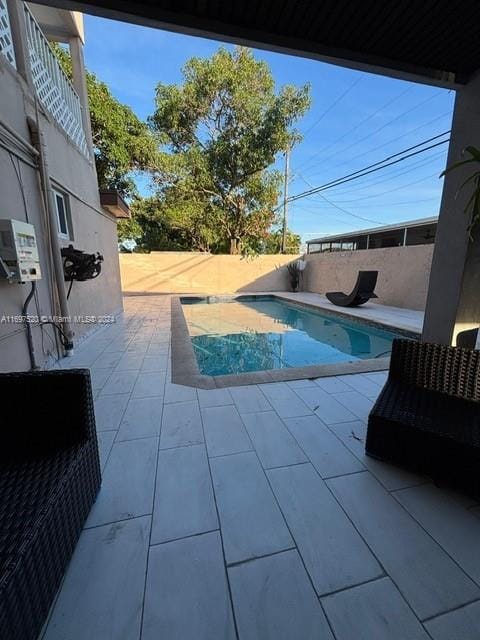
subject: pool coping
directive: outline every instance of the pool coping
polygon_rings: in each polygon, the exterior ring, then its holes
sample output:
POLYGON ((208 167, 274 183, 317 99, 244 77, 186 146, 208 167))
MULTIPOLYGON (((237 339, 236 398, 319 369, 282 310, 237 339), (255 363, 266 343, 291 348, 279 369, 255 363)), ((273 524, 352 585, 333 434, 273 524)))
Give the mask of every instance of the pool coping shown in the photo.
MULTIPOLYGON (((204 389, 209 389, 297 380, 385 370, 389 368, 390 357, 361 360, 350 362, 317 365, 215 376, 204 375, 200 371, 185 316, 183 312, 180 296, 171 296, 171 363, 172 369, 171 378, 173 383, 204 389)), ((295 301, 274 293, 255 293, 251 292, 220 296, 181 295, 181 298, 215 297, 219 299, 230 300, 250 296, 270 296, 296 306, 325 313, 334 317, 341 316, 350 320, 399 333, 411 338, 419 338, 419 333, 352 315, 344 311, 333 311, 302 301, 295 301)))

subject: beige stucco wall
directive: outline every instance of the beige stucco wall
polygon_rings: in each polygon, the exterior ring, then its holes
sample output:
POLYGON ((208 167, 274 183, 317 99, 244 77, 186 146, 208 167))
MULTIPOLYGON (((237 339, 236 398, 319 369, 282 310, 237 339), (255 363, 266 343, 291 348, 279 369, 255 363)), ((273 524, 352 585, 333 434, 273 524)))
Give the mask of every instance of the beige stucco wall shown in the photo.
POLYGON ((328 291, 350 291, 355 283, 359 270, 375 270, 379 272, 376 290, 378 303, 419 310, 423 310, 425 306, 433 249, 433 245, 412 246, 336 253, 314 254, 307 256, 307 266, 305 276, 305 290, 324 294, 328 291))
MULTIPOLYGON (((69 302, 71 315, 101 315, 118 313, 122 306, 117 246, 116 220, 100 208, 94 164, 81 155, 59 127, 45 114, 40 113, 40 124, 45 135, 48 150, 51 178, 55 187, 67 193, 70 204, 74 237, 72 244, 79 249, 91 253, 98 251, 105 256, 102 274, 96 280, 74 283, 69 302)), ((11 218, 27 221, 34 225, 39 249, 43 278, 37 283, 40 314, 51 315, 51 276, 47 249, 48 243, 37 170, 29 164, 30 160, 16 149, 15 144, 10 143, 11 152, 0 145, 0 192, 2 196, 0 218, 11 218), (26 210, 22 199, 22 187, 25 198, 26 210), (12 159, 21 178, 15 172, 12 159)), ((6 60, 0 54, 0 119, 25 139, 29 139, 27 115, 35 116, 34 104, 29 90, 6 60)), ((22 370, 30 367, 24 325, 4 322, 0 324, 0 371, 22 370)), ((30 289, 30 284, 12 284, 0 279, 0 316, 20 315, 23 303, 30 289)), ((43 344, 40 327, 33 325, 33 335, 38 364, 42 365, 53 351, 52 328, 45 326, 43 344)), ((92 324, 77 323, 74 327, 76 340, 92 330, 92 324)), ((32 314, 38 313, 33 302, 28 311, 32 314)), ((9 145, 1 135, 2 144, 9 145)))
POLYGON ((249 258, 238 256, 185 252, 153 252, 149 254, 120 254, 120 262, 123 291, 131 293, 145 292, 150 293, 206 293, 213 294, 232 293, 242 291, 276 291, 289 289, 288 274, 285 265, 299 256, 266 255, 249 258))

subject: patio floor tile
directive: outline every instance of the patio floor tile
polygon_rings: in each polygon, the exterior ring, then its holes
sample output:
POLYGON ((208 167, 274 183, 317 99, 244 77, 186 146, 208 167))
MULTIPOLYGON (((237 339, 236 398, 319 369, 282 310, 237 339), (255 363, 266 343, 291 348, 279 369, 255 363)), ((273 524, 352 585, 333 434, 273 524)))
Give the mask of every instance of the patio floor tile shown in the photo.
POLYGON ((475 640, 480 637, 480 601, 474 603, 440 616, 425 623, 426 628, 434 640, 475 640))
POLYGON ((356 416, 343 405, 317 385, 313 387, 295 389, 295 391, 311 410, 318 414, 322 421, 327 424, 354 420, 356 416))
POLYGON ((151 539, 152 544, 189 536, 218 529, 218 522, 209 467, 204 445, 193 445, 187 447, 183 447, 161 451, 159 453, 151 539))
POLYGON ((294 392, 288 387, 286 383, 280 382, 278 383, 263 384, 259 387, 266 397, 270 404, 281 418, 285 418, 308 415, 312 412, 294 392))
POLYGON ((160 447, 162 449, 201 443, 204 441, 201 419, 198 403, 196 402, 181 402, 168 405, 164 405, 161 430, 160 447))
POLYGON ((232 405, 233 401, 231 394, 227 388, 219 388, 217 389, 212 389, 208 390, 202 389, 197 389, 197 391, 200 407, 203 408, 219 406, 232 405))
POLYGON ((462 571, 439 546, 402 507, 373 477, 369 472, 331 479, 327 482, 352 521, 418 616, 423 620, 459 606, 480 597, 480 590, 462 571))
POLYGON ((381 387, 383 387, 387 379, 388 375, 388 371, 381 371, 377 372, 371 372, 363 374, 366 377, 376 383, 381 387))
POLYGON ((295 390, 300 388, 315 387, 316 383, 315 379, 311 379, 308 378, 304 379, 292 380, 285 383, 290 387, 290 388, 295 390))
POLYGON ((162 404, 158 402, 158 398, 145 397, 147 398, 130 398, 120 426, 116 440, 118 441, 149 437, 158 437, 160 433, 160 429, 162 413, 162 404))
POLYGON ((196 389, 192 387, 188 387, 183 385, 180 385, 167 381, 165 387, 165 403, 172 403, 192 401, 197 400, 196 389))
POLYGON ((253 386, 244 386, 232 387, 230 390, 234 402, 240 413, 245 413, 271 410, 271 406, 261 391, 257 386, 251 385, 253 386))
POLYGON ((116 372, 120 371, 135 370, 139 370, 142 366, 144 356, 142 355, 133 354, 129 352, 125 352, 120 359, 115 369, 116 372))
POLYGON ((251 451, 212 459, 210 461, 216 498, 222 529, 226 560, 228 564, 239 562, 294 547, 294 545, 264 473, 255 454, 251 451))
POLYGON ((296 550, 287 551, 232 567, 228 570, 231 586, 235 613, 241 640, 292 640, 296 638, 303 640, 333 640, 327 621, 302 563, 296 550))
POLYGON ((262 465, 265 469, 307 462, 308 460, 294 438, 287 429, 282 421, 274 411, 243 414, 242 419, 256 450, 262 465))
POLYGON ((97 435, 99 449, 100 465, 103 472, 104 468, 109 455, 117 432, 115 431, 100 431, 97 435))
POLYGON ((113 372, 101 390, 100 395, 113 395, 129 393, 133 390, 137 377, 139 371, 131 371, 113 372))
POLYGON ((103 396, 101 395, 95 399, 94 403, 96 427, 97 431, 112 430, 117 430, 122 419, 130 397, 128 393, 124 394, 111 396, 103 396))
POLYGON ((328 393, 338 393, 351 390, 351 386, 347 385, 342 379, 346 376, 338 377, 331 377, 317 378, 314 383, 328 393))
POLYGON ((367 422, 369 414, 373 406, 373 401, 357 391, 349 391, 347 392, 337 393, 330 396, 342 404, 358 418, 363 421, 367 422))
POLYGON ((165 371, 167 368, 167 355, 160 354, 156 355, 148 355, 144 357, 143 363, 141 367, 141 372, 148 372, 165 371))
POLYGON ((294 418, 284 420, 289 432, 293 435, 320 475, 324 478, 360 471, 364 469, 362 464, 322 422, 316 415, 304 417, 294 418))
POLYGON ((382 578, 321 599, 324 608, 338 640, 429 640, 427 634, 392 582, 389 578, 382 578))
POLYGON ((101 368, 90 368, 90 372, 92 388, 94 392, 102 389, 109 377, 113 373, 113 368, 99 369, 101 368))
POLYGON ((101 488, 96 501, 91 510, 86 526, 91 527, 120 520, 146 515, 152 513, 155 472, 158 446, 158 438, 146 438, 122 442, 116 442, 113 446, 103 476, 101 488))
POLYGON ((132 397, 137 398, 142 398, 159 396, 163 396, 165 383, 165 372, 140 372, 133 390, 132 397))
POLYGON ((84 531, 81 536, 70 564, 44 636, 44 640, 115 640, 120 639, 139 640, 149 537, 150 517, 143 517, 124 522, 111 524, 84 531))
POLYGON ((104 353, 116 353, 125 352, 125 351, 131 340, 131 337, 126 335, 127 336, 115 338, 104 350, 104 353))
POLYGON ((349 386, 363 395, 375 399, 378 395, 383 387, 383 383, 377 383, 374 379, 367 377, 367 375, 360 374, 342 375, 342 381, 349 385, 349 386))
POLYGON ((142 635, 142 640, 214 640, 235 640, 236 637, 223 559, 220 537, 217 531, 151 547, 149 556, 142 635))
POLYGON ((392 491, 426 483, 428 479, 424 477, 397 466, 375 459, 365 454, 365 444, 367 427, 364 422, 357 420, 358 421, 347 423, 339 423, 334 425, 330 425, 330 429, 360 461, 389 491, 392 491))
POLYGON ((209 407, 201 410, 203 420, 206 444, 209 457, 219 456, 251 450, 253 448, 244 425, 235 406, 231 406, 209 407))
POLYGON ((377 561, 356 531, 341 508, 324 483, 310 464, 300 465, 270 470, 267 474, 286 520, 317 592, 320 595, 348 587, 381 576, 383 572, 377 561))
POLYGON ((122 358, 123 352, 103 352, 94 362, 91 369, 102 368, 113 368, 117 366, 121 358, 122 358))
POLYGON ((432 536, 478 585, 480 581, 480 520, 460 503, 456 497, 429 484, 396 492, 395 496, 413 517, 426 529, 431 532, 432 536))
MULTIPOLYGON (((152 340, 147 349, 145 357, 159 357, 163 356, 168 357, 169 346, 168 340, 167 342, 156 342, 152 340)), ((167 365, 168 363, 168 358, 167 359, 167 365)))

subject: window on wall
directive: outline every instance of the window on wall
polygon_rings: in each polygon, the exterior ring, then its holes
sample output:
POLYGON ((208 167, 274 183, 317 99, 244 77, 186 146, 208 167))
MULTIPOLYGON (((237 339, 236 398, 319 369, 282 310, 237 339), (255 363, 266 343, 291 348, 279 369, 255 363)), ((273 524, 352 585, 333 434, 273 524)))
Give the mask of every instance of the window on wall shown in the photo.
POLYGON ((67 195, 58 191, 54 190, 54 194, 56 207, 58 232, 59 236, 66 239, 73 239, 71 220, 68 197, 67 195))

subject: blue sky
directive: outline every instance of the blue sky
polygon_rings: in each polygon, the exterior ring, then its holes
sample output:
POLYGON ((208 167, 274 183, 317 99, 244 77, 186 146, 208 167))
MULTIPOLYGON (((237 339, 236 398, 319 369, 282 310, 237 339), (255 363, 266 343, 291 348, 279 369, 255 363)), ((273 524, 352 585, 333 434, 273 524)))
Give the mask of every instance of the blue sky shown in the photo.
MULTIPOLYGON (((311 84, 312 108, 297 126, 305 139, 292 151, 289 193, 293 195, 347 174, 450 129, 455 92, 355 71, 302 58, 255 50, 256 57, 268 62, 278 87, 284 84, 311 84)), ((288 225, 304 239, 438 214, 442 184, 438 177, 445 166, 447 144, 386 169, 352 182, 290 204, 288 225)), ((87 67, 105 81, 118 99, 132 107, 139 117, 145 118, 153 112, 154 90, 157 82, 181 83, 181 67, 192 56, 211 56, 220 45, 218 41, 191 37, 85 15, 86 46, 85 55, 87 67)), ((142 180, 142 190, 148 192, 148 184, 142 180)), ((283 159, 279 157, 278 166, 283 167, 283 159)))

